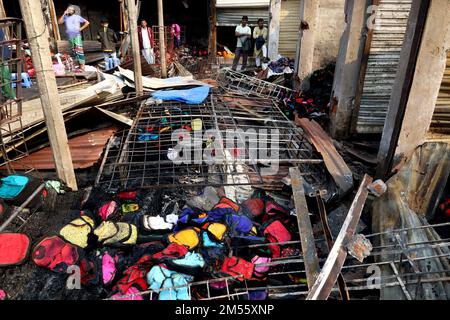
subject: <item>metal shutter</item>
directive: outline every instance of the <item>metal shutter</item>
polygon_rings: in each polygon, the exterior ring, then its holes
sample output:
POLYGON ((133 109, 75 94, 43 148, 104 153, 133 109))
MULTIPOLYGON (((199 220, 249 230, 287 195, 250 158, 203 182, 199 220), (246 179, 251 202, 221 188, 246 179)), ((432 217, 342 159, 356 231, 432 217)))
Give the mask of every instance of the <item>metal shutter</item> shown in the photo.
POLYGON ((374 31, 363 88, 356 129, 357 133, 382 133, 393 87, 395 80, 404 39, 409 15, 411 8, 411 0, 380 0, 379 8, 380 20, 380 28, 374 31))
POLYGON ((257 25, 257 20, 262 17, 267 23, 269 20, 269 7, 260 7, 256 8, 217 8, 217 26, 238 26, 241 22, 242 16, 246 15, 249 19, 249 25, 253 26, 257 25))
POLYGON ((296 55, 297 46, 298 40, 298 32, 300 25, 300 0, 285 0, 287 1, 282 1, 281 6, 280 29, 279 40, 279 53, 283 56, 295 59, 296 55))
POLYGON ((450 133, 450 52, 448 52, 446 68, 440 90, 433 119, 431 126, 431 131, 442 133, 450 133))

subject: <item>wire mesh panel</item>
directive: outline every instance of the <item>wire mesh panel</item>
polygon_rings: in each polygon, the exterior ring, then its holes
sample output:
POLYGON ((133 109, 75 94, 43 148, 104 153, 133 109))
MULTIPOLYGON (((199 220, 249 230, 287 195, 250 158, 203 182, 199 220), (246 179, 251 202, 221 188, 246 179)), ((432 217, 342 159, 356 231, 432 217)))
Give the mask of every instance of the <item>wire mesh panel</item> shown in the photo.
POLYGON ((322 167, 322 160, 314 154, 311 147, 303 138, 302 131, 294 126, 289 121, 271 100, 245 100, 243 96, 213 94, 202 105, 189 105, 173 102, 167 102, 159 104, 142 104, 133 125, 125 139, 123 136, 118 146, 108 149, 104 166, 99 174, 98 184, 112 190, 123 188, 168 188, 182 185, 187 187, 214 186, 259 186, 278 184, 282 188, 282 178, 286 176, 289 166, 296 165, 306 166, 304 172, 311 173, 312 184, 323 184, 327 177, 323 174, 316 174, 325 171, 322 167))
POLYGON ((294 93, 292 89, 285 87, 244 74, 243 73, 234 71, 230 68, 223 68, 219 74, 218 80, 224 88, 234 90, 247 95, 254 95, 260 97, 271 98, 279 100, 291 98, 294 93))

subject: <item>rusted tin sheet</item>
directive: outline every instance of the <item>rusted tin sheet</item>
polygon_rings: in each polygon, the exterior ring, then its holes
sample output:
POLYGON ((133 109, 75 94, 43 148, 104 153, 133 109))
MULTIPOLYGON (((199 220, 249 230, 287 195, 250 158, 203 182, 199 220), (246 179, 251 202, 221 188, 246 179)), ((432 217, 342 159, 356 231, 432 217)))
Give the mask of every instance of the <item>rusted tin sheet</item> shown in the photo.
POLYGON ((296 117, 295 122, 299 126, 305 131, 305 134, 308 139, 322 156, 324 160, 327 169, 333 178, 339 190, 340 195, 344 195, 353 188, 353 176, 352 172, 334 146, 332 140, 316 121, 303 118, 296 117))
MULTIPOLYGON (((75 169, 84 169, 92 166, 99 161, 108 140, 118 129, 117 127, 109 127, 107 128, 98 130, 69 139, 69 145, 71 152, 73 164, 75 169)), ((39 170, 50 170, 55 169, 55 165, 52 152, 51 147, 46 147, 23 158, 11 163, 11 167, 15 170, 25 170, 31 168, 39 170)), ((2 167, 0 169, 4 169, 7 167, 2 167)))

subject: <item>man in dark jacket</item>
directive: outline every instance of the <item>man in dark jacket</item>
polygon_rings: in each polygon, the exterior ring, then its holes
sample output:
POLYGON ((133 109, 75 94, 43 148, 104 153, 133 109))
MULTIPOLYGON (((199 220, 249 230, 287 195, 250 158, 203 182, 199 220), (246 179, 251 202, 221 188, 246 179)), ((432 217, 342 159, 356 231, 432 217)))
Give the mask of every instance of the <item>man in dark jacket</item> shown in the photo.
POLYGON ((101 47, 104 55, 105 65, 105 70, 109 70, 116 67, 119 63, 119 59, 117 58, 116 47, 117 42, 118 44, 118 39, 117 35, 109 26, 109 22, 105 17, 101 21, 101 28, 98 30, 97 39, 101 44, 101 47))

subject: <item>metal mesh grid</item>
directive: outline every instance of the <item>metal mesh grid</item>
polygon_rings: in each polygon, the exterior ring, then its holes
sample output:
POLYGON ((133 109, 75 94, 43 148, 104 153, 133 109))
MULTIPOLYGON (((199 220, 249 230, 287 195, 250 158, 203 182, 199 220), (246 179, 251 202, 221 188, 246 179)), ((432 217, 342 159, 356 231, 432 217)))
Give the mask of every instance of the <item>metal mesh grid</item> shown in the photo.
POLYGON ((313 152, 311 147, 303 138, 302 131, 294 126, 271 100, 261 99, 247 100, 241 96, 224 94, 212 95, 203 105, 187 105, 179 103, 167 102, 160 104, 142 104, 132 127, 126 137, 122 136, 121 143, 117 147, 109 148, 97 180, 97 184, 111 190, 134 188, 169 188, 179 186, 234 186, 238 185, 259 186, 281 181, 286 174, 288 166, 297 165, 303 166, 303 172, 307 172, 310 182, 315 185, 323 184, 327 178, 320 159, 313 152), (249 142, 246 137, 238 134, 232 145, 237 147, 217 149, 213 145, 216 138, 227 142, 227 130, 249 130, 257 130, 266 129, 269 142, 266 148, 269 152, 265 158, 257 152, 257 157, 250 156, 260 149, 260 144, 255 145, 249 142), (178 160, 190 153, 190 163, 179 163, 168 158, 169 151, 175 148, 179 142, 186 148, 178 154, 178 160), (279 130, 279 158, 269 159, 272 130, 279 130), (260 174, 267 161, 279 165, 279 170, 271 176, 260 174), (181 128, 193 138, 190 142, 184 142, 173 132, 181 128), (222 154, 218 161, 213 163, 203 161, 205 153, 218 155, 222 154), (194 122, 201 123, 201 130, 193 132, 192 127, 194 122), (215 136, 210 137, 203 135, 210 130, 215 130, 215 136), (240 152, 246 160, 238 159, 235 152, 240 152))
POLYGON ((234 71, 230 68, 224 68, 219 72, 218 80, 225 89, 234 90, 242 94, 251 95, 255 95, 259 97, 270 98, 278 100, 285 99, 289 99, 293 96, 294 92, 293 90, 288 88, 241 73, 234 71))

